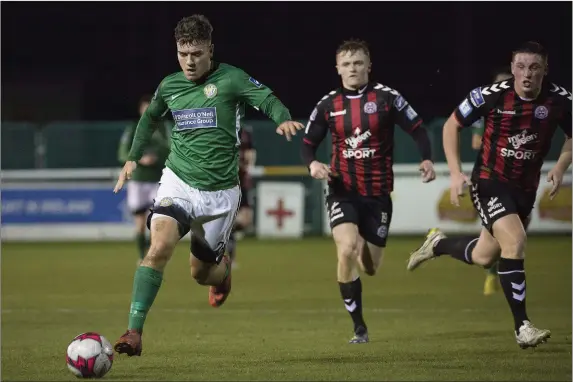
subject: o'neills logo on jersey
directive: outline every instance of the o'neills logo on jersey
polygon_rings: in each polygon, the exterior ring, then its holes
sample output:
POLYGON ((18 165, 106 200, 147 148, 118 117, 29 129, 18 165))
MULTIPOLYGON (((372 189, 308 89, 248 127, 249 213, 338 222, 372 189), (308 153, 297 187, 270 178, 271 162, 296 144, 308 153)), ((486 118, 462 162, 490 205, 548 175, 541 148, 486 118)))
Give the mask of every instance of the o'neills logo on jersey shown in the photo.
POLYGON ((344 158, 354 158, 358 159, 367 158, 371 157, 376 151, 375 149, 363 148, 359 148, 363 142, 367 141, 372 135, 369 130, 362 133, 359 127, 357 127, 354 132, 354 136, 347 138, 345 141, 346 144, 351 147, 351 149, 343 150, 343 154, 344 158))
POLYGON ((527 131, 525 130, 521 133, 508 138, 509 143, 511 143, 513 147, 513 148, 518 149, 523 145, 524 145, 536 139, 537 139, 538 135, 539 134, 535 133, 527 135, 527 131))
POLYGON ((176 130, 180 131, 184 130, 200 128, 212 128, 217 127, 217 115, 215 107, 211 107, 207 108, 187 109, 171 111, 176 125, 176 130))

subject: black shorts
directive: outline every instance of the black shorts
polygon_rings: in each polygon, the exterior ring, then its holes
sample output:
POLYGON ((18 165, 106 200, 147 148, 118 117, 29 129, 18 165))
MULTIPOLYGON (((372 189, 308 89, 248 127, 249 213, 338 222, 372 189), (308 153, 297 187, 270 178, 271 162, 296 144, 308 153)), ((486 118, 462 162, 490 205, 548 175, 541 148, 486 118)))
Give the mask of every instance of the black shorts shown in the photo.
POLYGON ((357 225, 360 234, 366 241, 379 247, 385 247, 392 217, 392 202, 390 195, 386 194, 379 196, 368 197, 359 195, 347 195, 329 194, 326 199, 331 229, 340 224, 345 223, 352 223, 357 225))
POLYGON ((493 234, 492 229, 494 222, 505 216, 513 214, 517 214, 526 228, 527 223, 527 219, 533 209, 536 197, 536 192, 532 191, 523 191, 498 181, 480 179, 472 182, 471 191, 471 197, 473 205, 482 220, 482 224, 489 232, 493 234))

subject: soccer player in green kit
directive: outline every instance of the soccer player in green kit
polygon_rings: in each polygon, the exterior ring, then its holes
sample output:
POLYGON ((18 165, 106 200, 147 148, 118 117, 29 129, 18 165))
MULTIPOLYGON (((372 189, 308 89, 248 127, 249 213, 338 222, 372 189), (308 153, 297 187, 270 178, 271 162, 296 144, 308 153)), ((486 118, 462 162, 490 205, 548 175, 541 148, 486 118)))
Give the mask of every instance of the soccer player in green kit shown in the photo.
POLYGON ((271 90, 238 68, 212 60, 214 47, 211 42, 212 25, 202 14, 183 18, 175 28, 178 60, 182 70, 163 78, 149 107, 140 119, 127 161, 120 175, 114 192, 118 191, 130 176, 152 133, 152 121, 159 120, 170 110, 175 122, 171 139, 171 151, 167 160, 150 218, 151 247, 135 274, 129 317, 128 329, 114 345, 115 352, 138 356, 142 353, 142 333, 145 319, 161 285, 163 272, 179 240, 191 230, 191 253, 190 257, 191 275, 200 285, 209 285, 209 303, 214 307, 220 307, 231 291, 231 264, 224 252, 240 203, 241 196, 238 177, 241 118, 247 104, 260 110, 278 125, 276 132, 290 140, 304 125, 292 121, 288 109, 273 95, 271 90))
MULTIPOLYGON (((134 218, 137 246, 140 262, 143 258, 149 246, 149 241, 146 237, 146 219, 150 208, 156 195, 159 182, 169 150, 169 138, 171 130, 170 123, 166 120, 160 122, 154 132, 150 143, 144 151, 144 155, 139 159, 137 168, 133 172, 130 180, 127 184, 127 205, 134 218)), ((118 159, 122 164, 126 162, 132 143, 137 123, 130 123, 125 129, 120 141, 118 152, 118 159)), ((151 95, 143 95, 139 102, 139 116, 143 115, 151 101, 151 95)))

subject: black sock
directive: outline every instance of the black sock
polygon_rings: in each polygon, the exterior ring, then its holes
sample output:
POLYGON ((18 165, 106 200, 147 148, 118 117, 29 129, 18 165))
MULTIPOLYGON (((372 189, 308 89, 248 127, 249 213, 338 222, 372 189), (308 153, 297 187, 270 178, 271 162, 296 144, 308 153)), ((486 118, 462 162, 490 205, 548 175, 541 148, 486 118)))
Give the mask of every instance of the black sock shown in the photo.
POLYGON ((360 278, 357 279, 349 283, 343 283, 339 282, 340 292, 346 308, 350 314, 354 324, 354 333, 360 335, 366 333, 367 328, 362 315, 362 284, 360 278))
POLYGON ((509 259, 501 257, 499 261, 498 271, 500 282, 507 300, 510 306, 515 322, 515 330, 518 331, 519 327, 523 325, 523 321, 529 320, 526 313, 526 300, 525 298, 526 292, 524 263, 524 259, 509 259))
POLYGON ((433 251, 436 256, 447 254, 454 258, 459 260, 468 264, 473 264, 471 256, 473 249, 477 243, 478 238, 474 237, 448 237, 443 239, 442 239, 434 246, 433 251))
POLYGON ((139 254, 139 258, 142 259, 145 257, 145 253, 147 248, 147 242, 146 238, 145 233, 138 233, 136 236, 136 240, 139 254))
POLYGON ((236 260, 235 259, 236 251, 235 253, 236 247, 236 241, 234 231, 230 234, 226 249, 229 256, 232 261, 236 260))

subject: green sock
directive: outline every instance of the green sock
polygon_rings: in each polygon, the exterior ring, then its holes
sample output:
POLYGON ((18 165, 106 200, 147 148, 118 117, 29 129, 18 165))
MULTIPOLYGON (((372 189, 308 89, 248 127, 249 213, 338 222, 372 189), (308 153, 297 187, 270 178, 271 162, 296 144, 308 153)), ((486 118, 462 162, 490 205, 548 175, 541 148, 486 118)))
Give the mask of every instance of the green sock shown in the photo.
POLYGON ((142 332, 144 323, 148 312, 152 305, 161 285, 163 276, 162 272, 143 266, 137 268, 135 275, 134 280, 129 319, 128 329, 134 329, 142 332))
POLYGON ((497 274, 498 268, 498 264, 497 262, 489 268, 487 270, 487 274, 490 275, 496 276, 497 274))
POLYGON ((145 253, 147 245, 147 240, 145 234, 146 233, 138 233, 136 236, 136 240, 138 248, 139 254, 139 258, 142 259, 145 257, 145 253))

